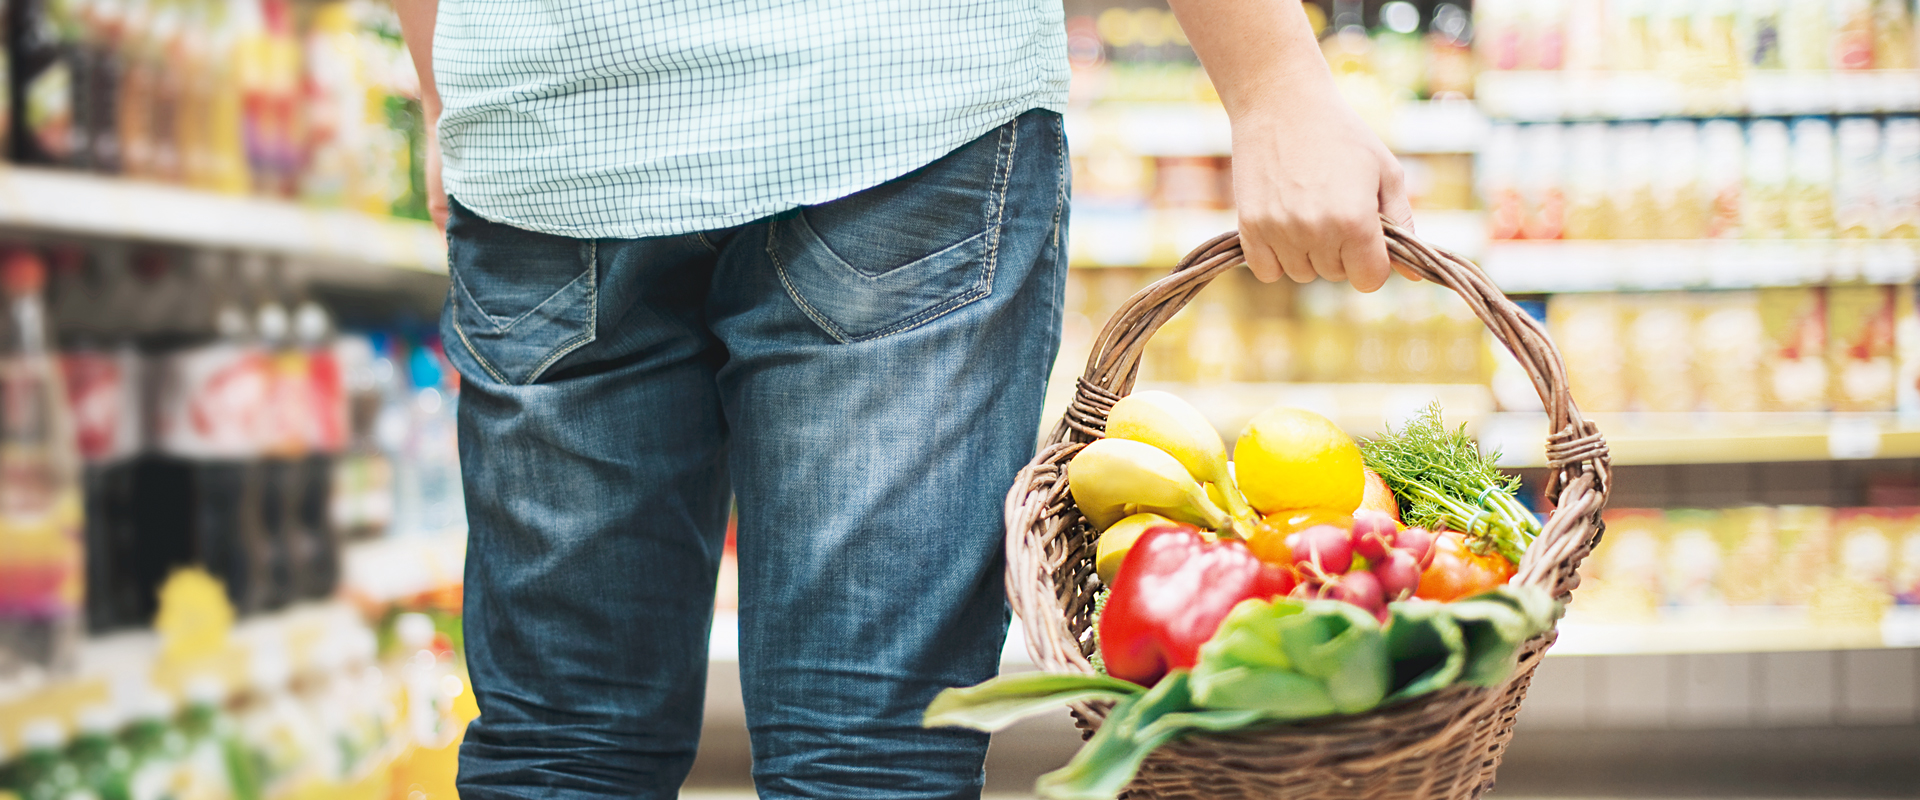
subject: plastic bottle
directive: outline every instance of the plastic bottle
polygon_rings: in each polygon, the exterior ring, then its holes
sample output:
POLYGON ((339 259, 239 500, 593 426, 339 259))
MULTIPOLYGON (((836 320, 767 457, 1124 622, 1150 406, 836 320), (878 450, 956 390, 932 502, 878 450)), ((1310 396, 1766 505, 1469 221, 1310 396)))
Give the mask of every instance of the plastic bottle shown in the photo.
POLYGON ((65 756, 66 733, 58 721, 49 717, 28 721, 21 729, 20 738, 22 752, 9 769, 7 777, 13 791, 23 800, 99 800, 82 782, 79 770, 65 756))
POLYGON ((28 0, 9 4, 8 24, 11 82, 13 159, 24 163, 74 167, 85 167, 90 147, 86 139, 87 80, 81 47, 82 24, 73 3, 56 0, 28 0))
POLYGON ((0 510, 0 676, 31 665, 61 671, 70 664, 82 623, 84 554, 81 536, 81 500, 78 465, 62 382, 49 344, 42 293, 46 278, 46 266, 37 254, 16 250, 0 256, 0 288, 6 298, 5 342, 0 344, 0 510))
POLYGON ((77 733, 68 747, 68 758, 78 772, 81 784, 88 789, 100 800, 132 800, 131 781, 133 762, 131 754, 117 738, 121 717, 109 706, 94 706, 83 710, 78 717, 77 733))
POLYGON ((346 446, 348 437, 345 381, 340 363, 332 345, 332 325, 328 313, 315 301, 303 298, 296 301, 293 317, 293 341, 301 371, 290 376, 303 387, 308 415, 303 426, 305 456, 298 466, 299 483, 293 509, 298 528, 308 537, 308 561, 302 576, 300 597, 322 598, 332 594, 339 580, 339 534, 328 512, 334 492, 335 463, 346 446))

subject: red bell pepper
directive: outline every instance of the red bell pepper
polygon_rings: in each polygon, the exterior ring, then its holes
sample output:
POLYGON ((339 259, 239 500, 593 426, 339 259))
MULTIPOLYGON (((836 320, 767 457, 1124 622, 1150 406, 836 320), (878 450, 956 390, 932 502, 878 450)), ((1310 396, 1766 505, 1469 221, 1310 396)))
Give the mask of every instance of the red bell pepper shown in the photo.
POLYGON ((1262 562, 1238 539, 1210 543, 1195 532, 1171 527, 1150 531, 1135 543, 1123 562, 1109 591, 1099 624, 1100 645, 1108 675, 1150 687, 1171 670, 1194 667, 1202 644, 1211 638, 1231 609, 1244 599, 1285 596, 1297 582, 1289 570, 1262 562))

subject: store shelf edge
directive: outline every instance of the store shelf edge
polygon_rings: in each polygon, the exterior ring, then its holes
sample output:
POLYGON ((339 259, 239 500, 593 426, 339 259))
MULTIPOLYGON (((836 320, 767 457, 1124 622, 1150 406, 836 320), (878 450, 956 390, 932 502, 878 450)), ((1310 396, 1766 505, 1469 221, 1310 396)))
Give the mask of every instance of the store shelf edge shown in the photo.
POLYGON ((326 261, 342 261, 432 273, 445 272, 445 239, 430 223, 398 218, 385 218, 342 209, 317 209, 282 200, 230 195, 126 179, 29 167, 0 166, 0 226, 22 232, 112 238, 201 247, 263 252, 326 261))

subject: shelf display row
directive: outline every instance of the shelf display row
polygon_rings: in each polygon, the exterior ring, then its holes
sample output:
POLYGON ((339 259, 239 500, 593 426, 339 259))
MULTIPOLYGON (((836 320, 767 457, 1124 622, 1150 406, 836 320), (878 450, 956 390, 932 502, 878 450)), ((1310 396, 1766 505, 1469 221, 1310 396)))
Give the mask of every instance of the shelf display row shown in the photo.
POLYGON ((221 624, 217 587, 203 574, 187 572, 173 585, 170 609, 194 622, 157 633, 124 634, 87 643, 79 673, 24 691, 0 691, 0 793, 23 798, 191 797, 212 800, 377 800, 408 790, 451 794, 457 744, 466 722, 478 715, 458 653, 457 621, 418 613, 390 614, 377 631, 353 609, 339 604, 306 605, 235 627, 221 624), (203 582, 214 595, 189 600, 203 582))
POLYGON ((1673 239, 1728 238, 1765 239, 1880 238, 1913 239, 1920 235, 1920 117, 1896 116, 1881 120, 1869 117, 1762 119, 1749 122, 1666 120, 1658 123, 1495 125, 1479 163, 1478 181, 1489 212, 1491 239, 1673 239))
POLYGON ((1518 70, 1566 71, 1665 72, 1691 80, 1730 79, 1752 74, 1903 69, 1920 67, 1920 42, 1916 42, 1914 9, 1909 0, 1780 0, 1762 3, 1702 2, 1667 3, 1480 0, 1474 7, 1475 45, 1483 75, 1518 70))
POLYGON ((1481 72, 1476 79, 1475 99, 1482 112, 1493 118, 1512 121, 1621 120, 1896 113, 1909 114, 1920 110, 1920 71, 1909 68, 1856 71, 1749 72, 1735 77, 1725 73, 1709 76, 1660 71, 1622 72, 1572 72, 1546 71, 1481 72))
POLYGON ((2 361, 13 377, 2 404, 16 424, 0 495, 11 499, 0 514, 14 542, 0 553, 0 676, 16 672, 69 669, 82 625, 96 632, 143 627, 153 619, 158 587, 174 569, 195 565, 219 580, 239 614, 251 615, 330 596, 339 588, 344 542, 372 537, 429 537, 464 526, 453 424, 458 385, 432 335, 419 326, 341 333, 296 276, 267 259, 106 245, 0 251, 0 269, 9 301, 2 361))
POLYGON ((12 108, 7 152, 16 163, 60 167, 197 188, 217 193, 295 199, 318 206, 425 220, 424 137, 417 79, 390 6, 369 0, 299 4, 283 0, 195 0, 170 3, 112 0, 80 4, 38 0, 13 5, 8 26, 12 108))

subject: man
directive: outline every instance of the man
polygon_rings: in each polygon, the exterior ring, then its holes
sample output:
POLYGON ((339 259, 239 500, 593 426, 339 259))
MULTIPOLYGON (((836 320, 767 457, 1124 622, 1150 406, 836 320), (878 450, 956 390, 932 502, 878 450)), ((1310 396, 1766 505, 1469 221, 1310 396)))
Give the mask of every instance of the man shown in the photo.
MULTIPOLYGON (((978 796, 987 737, 918 725, 935 692, 993 676, 1005 632, 999 507, 1013 475, 1030 456, 1061 315, 1069 166, 1061 123, 1068 78, 1059 0, 698 2, 694 0, 397 0, 444 160, 451 288, 441 330, 464 381, 458 417, 470 530, 465 623, 474 688, 482 712, 463 744, 459 783, 464 798, 675 797, 697 746, 716 571, 731 500, 737 504, 742 678, 759 794, 767 798, 953 798, 978 796)), ((1236 194, 1248 263, 1261 280, 1345 279, 1370 292, 1389 272, 1378 214, 1409 218, 1398 165, 1337 95, 1300 5, 1292 0, 1176 0, 1173 6, 1233 118, 1236 194)))

